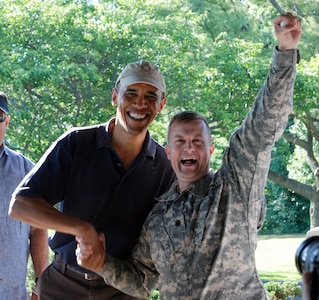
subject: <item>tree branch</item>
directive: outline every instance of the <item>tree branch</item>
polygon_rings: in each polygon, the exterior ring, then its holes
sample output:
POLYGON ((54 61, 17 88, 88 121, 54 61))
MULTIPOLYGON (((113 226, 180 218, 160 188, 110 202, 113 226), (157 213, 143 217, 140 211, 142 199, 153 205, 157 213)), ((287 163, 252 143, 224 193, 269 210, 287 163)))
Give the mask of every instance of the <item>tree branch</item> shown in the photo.
POLYGON ((285 12, 279 5, 276 0, 269 0, 270 2, 280 14, 285 14, 285 12))
POLYGON ((275 172, 271 170, 269 170, 268 179, 281 186, 299 194, 300 195, 310 200, 316 200, 318 196, 315 189, 310 185, 304 184, 275 172))
POLYGON ((302 148, 307 151, 308 147, 308 142, 304 140, 298 138, 294 135, 290 133, 284 133, 283 136, 283 138, 287 140, 289 142, 295 145, 297 145, 301 147, 302 148))

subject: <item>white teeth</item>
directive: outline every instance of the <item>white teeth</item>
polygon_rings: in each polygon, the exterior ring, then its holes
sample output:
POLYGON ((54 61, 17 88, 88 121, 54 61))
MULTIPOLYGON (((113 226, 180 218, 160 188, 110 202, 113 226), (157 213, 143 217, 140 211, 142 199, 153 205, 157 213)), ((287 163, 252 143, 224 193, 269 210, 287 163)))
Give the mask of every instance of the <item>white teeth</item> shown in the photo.
POLYGON ((194 164, 198 161, 195 159, 189 158, 187 159, 183 159, 182 158, 181 163, 184 165, 188 164, 186 165, 194 164))
POLYGON ((144 119, 146 116, 146 114, 139 114, 131 112, 129 113, 130 117, 137 119, 144 119))
POLYGON ((186 158, 182 159, 182 161, 198 161, 196 159, 192 158, 186 158))

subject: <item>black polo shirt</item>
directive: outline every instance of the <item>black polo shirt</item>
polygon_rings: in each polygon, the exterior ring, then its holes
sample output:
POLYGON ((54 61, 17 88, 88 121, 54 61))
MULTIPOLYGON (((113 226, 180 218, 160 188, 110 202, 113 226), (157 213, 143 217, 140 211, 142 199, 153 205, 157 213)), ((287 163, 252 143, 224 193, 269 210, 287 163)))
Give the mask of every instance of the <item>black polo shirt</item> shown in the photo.
MULTIPOLYGON (((72 129, 59 138, 47 151, 30 174, 26 177, 17 189, 17 194, 32 197, 43 197, 52 205, 58 204, 64 213, 83 219, 93 224, 98 232, 104 232, 107 240, 107 252, 116 257, 121 258, 128 256, 132 249, 140 232, 142 225, 155 202, 154 197, 159 196, 167 190, 175 177, 163 147, 157 143, 147 134, 142 150, 127 171, 124 169, 121 161, 111 146, 111 136, 108 131, 109 123, 101 125, 72 129)), ((76 242, 73 236, 57 232, 48 242, 54 252, 58 253, 68 264, 78 267, 76 262, 75 255, 76 242)))

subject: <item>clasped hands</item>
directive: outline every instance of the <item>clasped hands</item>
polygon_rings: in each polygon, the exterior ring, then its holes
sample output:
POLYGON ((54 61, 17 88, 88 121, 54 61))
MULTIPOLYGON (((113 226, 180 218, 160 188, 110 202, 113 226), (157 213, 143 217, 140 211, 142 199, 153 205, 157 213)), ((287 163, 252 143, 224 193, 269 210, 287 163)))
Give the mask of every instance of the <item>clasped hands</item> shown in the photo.
POLYGON ((105 237, 103 233, 101 233, 97 236, 97 240, 87 239, 83 236, 76 236, 77 246, 75 251, 77 262, 81 267, 88 269, 92 271, 97 272, 102 269, 105 260, 106 252, 106 248, 105 237))

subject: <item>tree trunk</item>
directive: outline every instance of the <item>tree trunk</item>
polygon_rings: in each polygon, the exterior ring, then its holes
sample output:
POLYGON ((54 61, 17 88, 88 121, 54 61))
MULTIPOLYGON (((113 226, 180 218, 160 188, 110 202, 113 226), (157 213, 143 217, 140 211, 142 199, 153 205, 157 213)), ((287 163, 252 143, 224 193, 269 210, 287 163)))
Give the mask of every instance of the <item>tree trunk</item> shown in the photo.
POLYGON ((311 228, 313 228, 319 226, 319 195, 318 198, 316 201, 310 201, 310 212, 309 210, 310 218, 310 222, 311 228))

